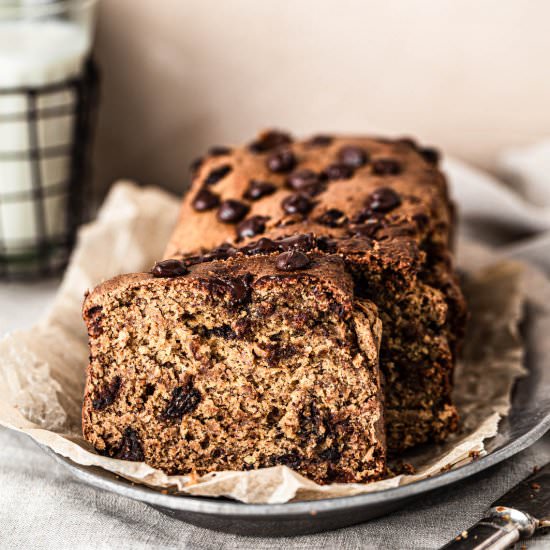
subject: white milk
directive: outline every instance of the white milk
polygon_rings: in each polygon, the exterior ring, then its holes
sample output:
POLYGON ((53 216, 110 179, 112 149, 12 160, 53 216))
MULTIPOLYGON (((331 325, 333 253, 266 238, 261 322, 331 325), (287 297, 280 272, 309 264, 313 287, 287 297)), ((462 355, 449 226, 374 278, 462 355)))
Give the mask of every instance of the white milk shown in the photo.
POLYGON ((0 22, 0 87, 39 86, 65 80, 80 73, 83 61, 90 48, 90 41, 86 29, 74 23, 58 20, 36 20, 34 21, 16 21, 0 22))
MULTIPOLYGON (((39 88, 68 80, 80 74, 91 44, 88 29, 73 22, 51 19, 17 21, 0 21, 0 93, 7 89, 39 88)), ((0 94, 0 239, 7 243, 8 251, 13 248, 10 244, 34 239, 39 230, 32 200, 4 200, 8 193, 21 193, 23 197, 32 188, 32 165, 26 153, 30 148, 32 142, 25 114, 29 108, 27 94, 17 91, 12 94, 0 94)), ((39 111, 38 134, 38 145, 41 150, 55 150, 60 153, 50 158, 44 158, 40 163, 43 190, 47 194, 50 187, 66 182, 69 176, 73 123, 73 114, 46 117, 46 110, 58 107, 73 106, 75 102, 74 93, 66 91, 38 95, 37 107, 39 111)), ((45 200, 45 220, 48 238, 53 238, 66 233, 66 197, 52 196, 45 200)))

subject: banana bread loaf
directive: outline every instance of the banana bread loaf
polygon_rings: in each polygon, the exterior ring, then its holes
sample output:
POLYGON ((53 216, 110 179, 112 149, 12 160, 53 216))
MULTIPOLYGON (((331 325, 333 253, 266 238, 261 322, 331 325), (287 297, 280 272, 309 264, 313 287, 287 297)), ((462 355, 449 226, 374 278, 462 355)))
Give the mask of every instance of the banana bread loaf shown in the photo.
POLYGON ((233 469, 240 470, 285 464, 320 483, 362 481, 380 478, 385 472, 385 441, 378 366, 378 350, 381 328, 375 306, 367 300, 354 299, 353 281, 339 256, 296 250, 292 240, 280 254, 250 257, 239 254, 228 260, 199 263, 189 268, 179 261, 159 262, 152 273, 121 276, 98 287, 86 299, 83 310, 91 341, 91 354, 83 413, 84 436, 98 451, 117 458, 144 461, 171 474, 233 469))
POLYGON ((321 135, 299 142, 282 132, 268 131, 243 148, 215 147, 192 165, 193 183, 181 207, 180 217, 162 261, 148 274, 123 275, 98 287, 86 298, 84 309, 91 349, 83 411, 83 434, 102 454, 130 460, 143 460, 170 473, 205 472, 286 464, 317 482, 366 481, 384 476, 386 449, 395 453, 420 443, 442 440, 457 427, 457 412, 451 401, 453 368, 464 332, 466 310, 452 265, 453 210, 435 150, 419 148, 411 139, 349 138, 321 135))
POLYGON ((342 256, 355 281, 355 294, 376 303, 383 325, 380 363, 385 380, 385 411, 389 449, 398 451, 426 441, 442 440, 457 427, 457 414, 451 398, 453 368, 463 335, 466 315, 465 305, 452 265, 453 208, 443 174, 438 170, 438 153, 430 148, 421 148, 411 139, 396 140, 319 135, 298 142, 285 132, 267 131, 244 147, 213 147, 207 155, 192 163, 193 183, 182 205, 179 221, 166 251, 167 258, 197 255, 223 243, 242 245, 301 234, 311 234, 330 242, 330 252, 342 256))

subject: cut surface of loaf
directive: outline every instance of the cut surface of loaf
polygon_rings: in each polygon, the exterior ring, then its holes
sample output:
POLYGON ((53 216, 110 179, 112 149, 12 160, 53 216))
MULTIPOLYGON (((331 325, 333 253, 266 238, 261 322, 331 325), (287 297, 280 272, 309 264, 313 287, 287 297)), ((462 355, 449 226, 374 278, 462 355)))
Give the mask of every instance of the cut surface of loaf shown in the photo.
POLYGON ((91 354, 83 412, 83 430, 86 439, 100 452, 116 458, 144 461, 171 474, 205 473, 223 470, 242 470, 284 464, 320 483, 368 481, 382 477, 385 471, 385 440, 378 360, 381 325, 375 305, 365 299, 355 299, 353 281, 340 257, 313 251, 306 254, 290 249, 286 252, 206 262, 186 268, 175 262, 163 262, 152 273, 121 276, 98 287, 85 299, 84 314, 90 338, 91 354))

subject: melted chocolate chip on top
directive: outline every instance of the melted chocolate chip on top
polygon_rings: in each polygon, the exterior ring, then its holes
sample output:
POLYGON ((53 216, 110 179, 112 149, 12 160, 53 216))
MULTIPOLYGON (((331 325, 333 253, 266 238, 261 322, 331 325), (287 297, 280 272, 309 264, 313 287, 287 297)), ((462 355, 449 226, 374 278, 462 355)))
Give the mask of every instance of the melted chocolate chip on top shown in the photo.
POLYGON ((196 174, 202 165, 204 160, 202 157, 196 157, 190 164, 189 168, 192 174, 196 174))
POLYGON ((301 214, 305 215, 313 208, 313 204, 308 196, 304 194, 300 193, 295 193, 285 198, 282 202, 282 207, 285 213, 290 214, 301 214))
POLYGON ((210 293, 214 296, 221 296, 229 293, 230 296, 229 305, 233 306, 242 305, 249 302, 251 297, 251 285, 253 278, 252 274, 247 273, 240 276, 225 276, 223 275, 210 277, 207 281, 207 285, 210 293))
POLYGON ((399 144, 405 145, 411 148, 416 150, 417 148, 417 144, 415 140, 413 138, 404 136, 406 137, 397 138, 396 143, 399 144))
POLYGON ((217 207, 219 205, 220 201, 218 196, 207 189, 203 188, 198 191, 193 200, 192 205, 195 210, 201 212, 210 210, 217 207))
POLYGON ((333 136, 319 134, 314 136, 306 142, 306 145, 312 147, 323 147, 327 146, 331 144, 333 140, 333 136))
POLYGON ((371 238, 375 238, 377 231, 383 227, 383 224, 378 219, 374 218, 369 218, 363 223, 350 227, 349 233, 355 236, 361 236, 371 238))
POLYGON ((274 241, 268 238, 264 237, 255 242, 250 243, 247 245, 239 249, 239 251, 247 255, 266 254, 272 253, 280 250, 279 245, 274 241))
POLYGON ((369 158, 367 152, 363 148, 356 146, 345 146, 340 149, 338 155, 339 161, 343 164, 352 168, 359 168, 367 164, 369 158))
POLYGON ((347 219, 346 215, 341 210, 335 209, 329 209, 321 215, 314 220, 321 225, 323 225, 334 228, 344 225, 346 223, 347 219))
POLYGON ((256 180, 251 180, 248 187, 243 196, 249 200, 257 200, 265 196, 271 195, 276 191, 277 187, 275 184, 269 182, 256 180))
POLYGON ((232 171, 232 166, 227 164, 226 164, 213 169, 208 175, 204 181, 204 185, 214 185, 222 179, 232 171))
POLYGON ((289 149, 280 149, 269 156, 266 160, 266 165, 268 169, 272 172, 277 173, 286 173, 291 171, 295 166, 297 162, 296 158, 293 152, 289 149))
POLYGON ((307 233, 303 234, 299 234, 276 240, 280 250, 285 251, 296 249, 305 252, 312 250, 316 244, 316 240, 312 233, 307 233))
POLYGON ((218 220, 224 223, 236 223, 243 219, 246 216, 250 209, 248 205, 239 201, 232 199, 228 199, 223 202, 220 206, 217 215, 218 220))
POLYGON ((254 153, 264 153, 278 147, 292 143, 292 139, 289 133, 276 130, 272 130, 263 133, 253 142, 249 146, 249 150, 254 153))
POLYGON ((247 219, 246 219, 240 223, 237 227, 237 234, 239 239, 251 238, 264 232, 266 227, 266 222, 269 218, 265 216, 253 216, 247 219))
POLYGON ((303 269, 310 265, 310 261, 307 255, 297 250, 292 250, 285 252, 281 253, 277 258, 276 263, 276 269, 283 271, 291 271, 303 269))
POLYGON ((429 164, 436 165, 439 163, 440 155, 437 149, 430 147, 426 147, 419 150, 419 152, 422 156, 429 164))
POLYGON ((372 170, 375 175, 396 175, 401 173, 402 169, 400 163, 394 159, 388 158, 379 158, 372 162, 372 170))
POLYGON ((224 146, 214 146, 209 149, 208 154, 211 156, 222 156, 229 155, 232 151, 232 149, 228 147, 224 146))
POLYGON ((223 244, 197 257, 187 259, 186 262, 189 265, 217 260, 223 260, 235 256, 238 250, 228 243, 223 243, 223 244))
POLYGON ((383 187, 377 189, 370 194, 366 202, 366 207, 375 212, 388 212, 400 206, 401 202, 401 197, 392 189, 387 187, 383 187))
POLYGON ((288 186, 297 191, 301 191, 307 189, 315 188, 319 185, 320 181, 320 176, 312 170, 308 169, 302 169, 294 172, 290 174, 287 180, 288 186))
POLYGON ((348 165, 341 163, 335 163, 328 166, 324 169, 323 173, 327 179, 332 180, 336 180, 349 179, 353 176, 354 172, 354 168, 348 165))
POLYGON ((157 278, 171 278, 183 276, 188 273, 188 269, 184 262, 177 260, 173 259, 170 259, 158 262, 157 262, 151 271, 152 275, 157 278))

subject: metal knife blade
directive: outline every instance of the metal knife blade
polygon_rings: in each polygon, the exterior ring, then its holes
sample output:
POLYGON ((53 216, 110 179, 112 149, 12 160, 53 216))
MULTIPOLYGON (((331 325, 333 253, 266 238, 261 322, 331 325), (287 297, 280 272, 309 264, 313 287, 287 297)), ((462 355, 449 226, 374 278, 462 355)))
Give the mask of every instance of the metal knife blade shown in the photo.
POLYGON ((483 519, 471 528, 463 532, 452 541, 443 547, 442 550, 502 550, 509 547, 520 539, 530 537, 536 529, 550 526, 550 463, 536 471, 494 502, 483 519))

